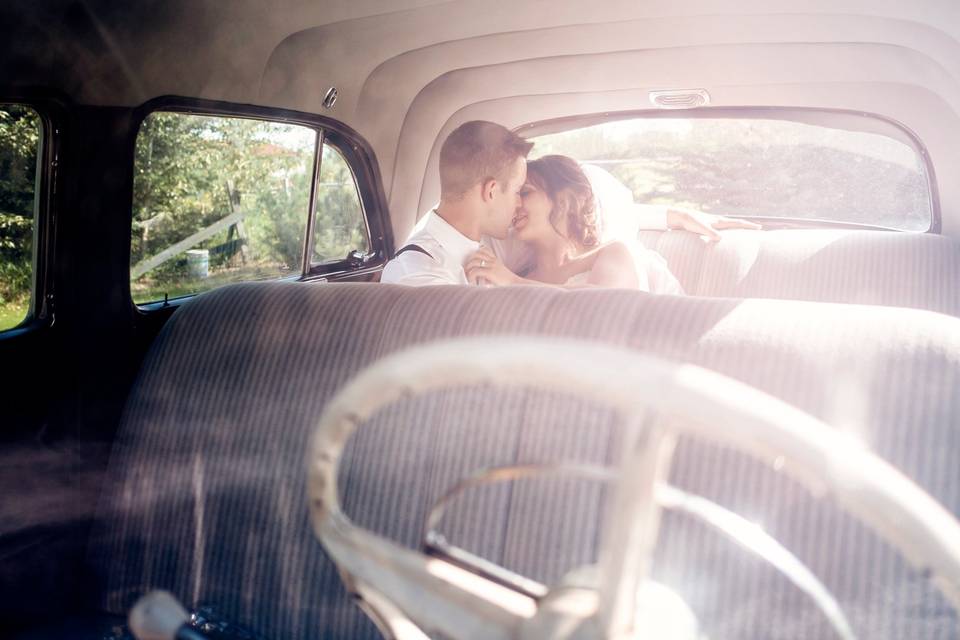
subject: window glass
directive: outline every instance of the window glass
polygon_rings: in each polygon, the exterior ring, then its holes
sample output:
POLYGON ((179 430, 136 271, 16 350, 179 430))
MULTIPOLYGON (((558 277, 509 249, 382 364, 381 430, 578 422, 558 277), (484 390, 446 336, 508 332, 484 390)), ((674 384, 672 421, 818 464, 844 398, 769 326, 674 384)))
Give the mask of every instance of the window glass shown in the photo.
POLYGON ((929 230, 932 218, 932 200, 924 163, 915 147, 885 135, 775 119, 685 118, 635 118, 536 137, 535 154, 560 153, 604 167, 629 187, 636 202, 691 207, 717 214, 839 221, 918 231, 929 230))
POLYGON ((22 323, 29 315, 33 277, 33 253, 38 187, 38 160, 42 135, 41 120, 37 112, 23 105, 0 104, 0 331, 12 328, 22 323))
POLYGON ((145 118, 136 141, 131 256, 131 289, 134 302, 143 303, 196 293, 230 282, 276 278, 300 274, 307 220, 317 131, 303 126, 243 118, 155 112, 145 118))
POLYGON ((360 251, 366 253, 369 249, 369 241, 359 194, 353 174, 348 164, 336 148, 324 144, 317 194, 313 263, 321 263, 343 260, 351 251, 360 251))

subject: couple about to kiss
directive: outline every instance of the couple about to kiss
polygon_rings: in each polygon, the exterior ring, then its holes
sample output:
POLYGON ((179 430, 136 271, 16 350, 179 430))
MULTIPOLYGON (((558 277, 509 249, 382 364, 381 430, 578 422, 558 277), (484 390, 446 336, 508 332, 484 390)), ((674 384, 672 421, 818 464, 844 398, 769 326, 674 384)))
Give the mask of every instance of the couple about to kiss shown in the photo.
POLYGON ((560 155, 549 155, 529 162, 525 159, 534 145, 501 125, 484 121, 470 121, 459 126, 444 140, 439 157, 441 196, 439 205, 431 211, 383 270, 380 282, 411 285, 461 284, 499 285, 534 284, 574 287, 588 286, 630 288, 659 293, 682 294, 682 289, 660 256, 639 246, 636 239, 637 228, 684 229, 717 241, 719 228, 760 228, 751 222, 680 209, 634 207, 631 192, 603 169, 560 155), (616 216, 627 222, 623 239, 610 239, 616 216))

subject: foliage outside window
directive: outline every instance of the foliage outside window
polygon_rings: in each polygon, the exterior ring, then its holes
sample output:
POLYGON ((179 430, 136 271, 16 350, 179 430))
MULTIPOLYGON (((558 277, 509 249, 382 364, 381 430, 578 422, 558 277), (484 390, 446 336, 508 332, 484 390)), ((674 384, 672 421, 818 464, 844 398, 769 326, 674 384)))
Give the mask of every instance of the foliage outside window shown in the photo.
MULTIPOLYGON (((301 271, 317 131, 298 125, 242 118, 156 112, 144 119, 136 144, 131 252, 131 291, 135 303, 145 303, 201 292, 226 283, 300 275, 301 271)), ((357 237, 350 228, 364 228, 362 216, 350 222, 349 215, 359 215, 359 205, 340 201, 358 196, 341 188, 319 192, 315 226, 317 237, 326 239, 316 247, 344 259, 351 250, 366 250, 365 236, 357 237)), ((330 166, 321 165, 320 183, 343 183, 346 179, 333 161, 330 166)), ((324 157, 337 153, 325 146, 324 157)))
POLYGON ((335 148, 325 144, 323 151, 320 178, 318 184, 316 213, 317 217, 314 236, 313 264, 342 260, 350 252, 354 250, 367 251, 369 244, 364 216, 354 176, 347 162, 335 148))
POLYGON ((22 323, 29 315, 33 277, 33 242, 37 198, 38 158, 41 139, 41 121, 37 112, 26 106, 8 104, 0 106, 0 331, 12 328, 22 323))
POLYGON ((638 118, 611 122, 536 138, 536 154, 561 153, 606 168, 633 191, 635 202, 690 207, 717 214, 835 221, 918 231, 929 230, 932 218, 932 201, 925 166, 915 148, 899 140, 876 133, 772 119, 698 118, 638 118))

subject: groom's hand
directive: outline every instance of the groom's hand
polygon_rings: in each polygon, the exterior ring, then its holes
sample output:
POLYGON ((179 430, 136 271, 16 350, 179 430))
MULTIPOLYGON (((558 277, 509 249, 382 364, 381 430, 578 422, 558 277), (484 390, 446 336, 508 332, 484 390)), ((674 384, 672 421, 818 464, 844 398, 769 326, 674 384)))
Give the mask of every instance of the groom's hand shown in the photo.
POLYGON ((715 215, 696 210, 668 208, 667 215, 667 224, 670 229, 680 229, 698 234, 713 242, 719 241, 721 237, 718 231, 728 229, 745 229, 758 230, 762 228, 759 224, 746 220, 715 215))

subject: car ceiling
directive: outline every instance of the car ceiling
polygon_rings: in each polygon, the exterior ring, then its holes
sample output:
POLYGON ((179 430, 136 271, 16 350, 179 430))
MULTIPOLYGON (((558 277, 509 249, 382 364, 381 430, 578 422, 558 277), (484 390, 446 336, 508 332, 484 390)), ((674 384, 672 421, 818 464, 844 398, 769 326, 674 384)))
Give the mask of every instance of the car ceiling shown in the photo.
POLYGON ((437 199, 436 164, 440 140, 457 124, 483 117, 515 128, 540 120, 583 114, 652 108, 649 90, 703 87, 715 107, 770 106, 842 109, 883 115, 914 131, 927 147, 938 178, 944 233, 960 237, 960 156, 960 4, 954 0, 769 0, 605 1, 535 0, 371 1, 154 0, 137 2, 8 0, 0 10, 0 62, 4 85, 48 87, 84 104, 132 106, 166 94, 287 108, 331 116, 356 129, 376 151, 396 237, 405 237, 418 215, 437 199), (329 87, 337 87, 340 98, 331 110, 321 105, 329 87))

